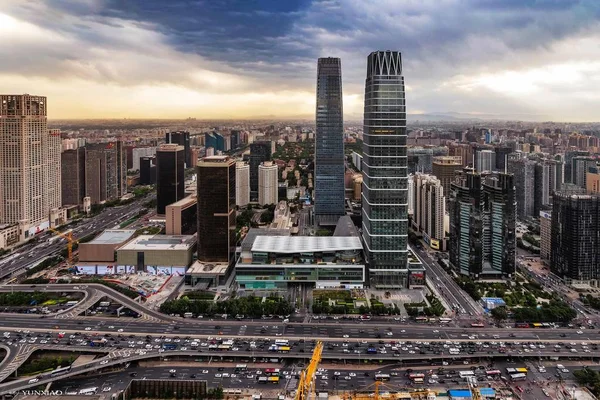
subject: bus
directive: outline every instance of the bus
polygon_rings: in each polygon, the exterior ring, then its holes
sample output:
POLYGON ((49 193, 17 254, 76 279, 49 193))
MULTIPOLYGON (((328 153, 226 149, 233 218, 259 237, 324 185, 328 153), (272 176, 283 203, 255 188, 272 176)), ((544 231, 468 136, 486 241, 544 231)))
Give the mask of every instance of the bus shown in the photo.
POLYGON ((521 373, 516 373, 518 374, 511 374, 510 377, 511 381, 519 381, 526 380, 527 378, 525 374, 521 373))
POLYGON ((515 374, 527 374, 528 372, 527 368, 506 368, 506 372, 510 375, 515 374))
POLYGON ((230 350, 232 346, 228 344, 222 344, 217 346, 217 350, 222 351, 228 351, 230 350))
POLYGON ((418 323, 426 323, 430 320, 426 317, 416 317, 415 320, 418 323))
POLYGON ((388 374, 376 374, 374 378, 377 381, 389 381, 390 379, 390 375, 388 374))
POLYGON ((278 351, 281 352, 286 353, 290 351, 290 347, 288 346, 279 346, 278 351))
POLYGON ((484 324, 482 323, 472 323, 471 326, 473 328, 483 328, 484 326, 484 324))
POLYGON ((489 378, 496 378, 502 375, 500 370, 489 370, 487 371, 486 372, 486 376, 489 378))
POLYGON ((377 354, 377 349, 373 347, 369 347, 367 350, 367 354, 377 354))
POLYGON ((278 376, 270 376, 269 375, 268 380, 269 383, 278 384, 280 379, 278 376))
POLYGON ((67 373, 71 370, 71 366, 70 365, 65 367, 60 367, 52 371, 50 374, 51 377, 59 376, 67 373))
POLYGON ((412 382, 417 385, 424 384, 424 379, 422 378, 415 378, 412 382))
POLYGON ((459 377, 462 379, 466 379, 475 376, 474 371, 459 371, 459 377))
POLYGON ((526 374, 528 373, 528 369, 523 367, 519 368, 516 368, 517 373, 521 373, 526 374))
POLYGON ((449 323, 453 320, 450 318, 439 318, 439 322, 442 323, 449 323))
POLYGON ((278 339, 276 340, 275 341, 275 345, 280 346, 289 346, 289 340, 283 339, 278 339))
POLYGON ((267 383, 268 379, 268 377, 264 376, 258 378, 258 383, 267 383))
POLYGON ((276 368, 268 368, 264 370, 264 374, 268 376, 279 376, 280 372, 280 369, 276 368))
POLYGON ((97 387, 90 387, 92 388, 82 389, 80 390, 78 394, 81 395, 92 395, 97 393, 98 389, 97 387))
POLYGON ((247 365, 245 364, 237 364, 234 369, 234 373, 238 373, 243 372, 247 370, 247 365))
POLYGON ((425 375, 421 373, 412 373, 410 374, 409 375, 409 379, 413 381, 416 379, 424 379, 425 377, 425 375))
POLYGON ((515 323, 515 327, 518 328, 530 328, 529 323, 525 323, 521 322, 522 323, 515 323))

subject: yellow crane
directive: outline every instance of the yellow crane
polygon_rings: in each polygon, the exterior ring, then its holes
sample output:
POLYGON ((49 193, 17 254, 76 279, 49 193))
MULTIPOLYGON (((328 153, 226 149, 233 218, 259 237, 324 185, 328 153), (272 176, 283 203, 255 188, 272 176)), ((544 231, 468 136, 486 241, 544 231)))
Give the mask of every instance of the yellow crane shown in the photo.
POLYGON ((373 384, 353 392, 346 392, 342 394, 342 399, 347 400, 383 400, 381 399, 390 400, 423 400, 431 398, 432 394, 434 399, 437 392, 427 389, 408 391, 398 391, 392 388, 389 389, 396 391, 395 393, 387 393, 383 394, 379 391, 381 386, 388 387, 382 381, 375 381, 373 384))
POLYGON ((72 233, 73 234, 72 230, 70 230, 66 232, 61 232, 56 230, 52 228, 48 228, 49 231, 51 231, 60 237, 61 237, 67 240, 67 256, 68 254, 67 261, 68 267, 72 267, 72 248, 74 243, 78 243, 78 241, 77 240, 73 238, 72 233))
POLYGON ((311 392, 315 394, 315 387, 314 378, 317 371, 318 366, 320 362, 323 348, 323 343, 320 341, 318 341, 315 347, 310 361, 308 366, 301 372, 298 387, 296 393, 295 400, 308 400, 311 392))

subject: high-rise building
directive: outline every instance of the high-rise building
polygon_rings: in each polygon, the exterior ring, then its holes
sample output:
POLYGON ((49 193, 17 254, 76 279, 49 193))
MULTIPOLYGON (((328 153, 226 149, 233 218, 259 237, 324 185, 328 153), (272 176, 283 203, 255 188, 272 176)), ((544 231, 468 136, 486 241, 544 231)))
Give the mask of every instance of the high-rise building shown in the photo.
POLYGON ((183 146, 175 144, 164 144, 158 147, 156 157, 156 170, 157 178, 156 182, 157 194, 157 214, 164 215, 166 210, 166 206, 176 202, 184 198, 185 151, 183 146))
POLYGON ((589 167, 586 177, 586 191, 591 194, 600 194, 600 165, 595 165, 597 166, 589 167))
POLYGON ((65 205, 83 205, 83 199, 86 195, 85 176, 86 167, 85 166, 85 158, 86 152, 84 147, 80 147, 72 150, 67 150, 61 153, 62 204, 65 205))
POLYGON ((413 176, 414 198, 413 202, 414 206, 414 211, 412 219, 412 224, 414 229, 422 234, 425 241, 432 249, 445 251, 445 234, 444 230, 445 202, 444 189, 440 180, 432 175, 422 174, 418 173, 413 176))
POLYGON ((26 233, 20 236, 26 238, 50 226, 50 211, 61 207, 61 175, 60 158, 61 144, 60 133, 54 130, 49 131, 47 125, 47 97, 26 95, 0 95, 0 224, 20 224, 22 232, 26 233))
MULTIPOLYGON (((156 147, 136 147, 131 149, 131 171, 140 171, 140 159, 143 157, 152 157, 156 155, 156 147)), ((129 158, 128 159, 129 164, 129 158)))
POLYGON ((535 202, 535 189, 536 185, 535 176, 535 162, 534 162, 526 158, 513 157, 511 153, 508 160, 508 171, 514 175, 514 181, 516 189, 517 210, 517 214, 520 219, 525 219, 534 216, 535 202))
POLYGON ((552 237, 551 233, 552 219, 552 213, 547 211, 540 211, 539 215, 540 217, 540 257, 543 261, 547 263, 550 261, 551 253, 552 237))
POLYGON ((589 156, 590 153, 588 151, 578 150, 570 150, 565 152, 564 159, 564 177, 566 183, 575 183, 573 179, 572 160, 576 157, 584 157, 589 156))
POLYGON ((444 189, 444 194, 449 193, 450 185, 454 178, 456 171, 462 170, 462 158, 459 156, 439 156, 433 158, 432 167, 432 175, 439 179, 444 189))
POLYGON ((506 171, 508 155, 513 152, 512 148, 507 146, 496 146, 494 150, 495 152, 495 162, 496 160, 495 170, 502 172, 506 171))
POLYGON ((491 172, 495 171, 496 161, 496 154, 494 151, 486 149, 477 149, 476 152, 475 165, 476 171, 481 173, 484 172, 491 172))
POLYGON ((592 168, 596 167, 597 159, 593 157, 587 156, 577 156, 572 158, 571 163, 571 182, 581 188, 586 188, 587 174, 590 167, 592 168))
POLYGON ((139 183, 142 185, 151 185, 156 183, 156 167, 155 163, 157 158, 155 157, 140 157, 140 179, 139 183))
POLYGON ((408 231, 408 194, 406 114, 404 79, 402 72, 401 53, 396 51, 378 51, 368 55, 365 89, 363 149, 362 173, 363 177, 362 202, 362 234, 366 252, 369 274, 369 282, 372 287, 408 287, 404 272, 408 267, 408 251, 407 247, 408 231))
POLYGON ((231 149, 235 149, 241 145, 242 141, 242 133, 238 130, 232 130, 230 136, 230 147, 231 149))
POLYGON ((448 204, 450 219, 450 238, 449 245, 450 261, 460 274, 468 275, 474 278, 490 277, 510 277, 515 273, 516 237, 516 201, 513 175, 504 173, 482 174, 466 169, 457 175, 456 181, 452 183, 448 204))
POLYGON ((473 160, 473 154, 474 150, 472 145, 467 143, 451 143, 448 145, 449 151, 449 156, 456 156, 461 157, 462 161, 462 167, 466 167, 472 164, 473 160))
POLYGON ((114 145, 115 146, 116 158, 115 160, 116 164, 116 172, 117 190, 116 197, 120 198, 126 194, 127 194, 127 152, 122 141, 118 140, 114 145))
POLYGON ((85 158, 86 166, 85 180, 86 188, 86 196, 90 197, 93 205, 108 200, 116 199, 122 197, 126 192, 127 169, 126 168, 126 150, 120 141, 116 142, 102 143, 88 143, 86 146, 86 154, 85 158))
POLYGON ((576 194, 566 191, 554 193, 552 216, 550 262, 551 271, 558 276, 574 280, 585 280, 600 279, 600 195, 592 194, 576 194))
POLYGON ((190 135, 189 131, 176 131, 174 132, 167 132, 165 135, 165 143, 170 144, 176 144, 180 145, 184 147, 185 159, 185 168, 191 168, 192 162, 191 158, 190 135))
POLYGON ((277 165, 270 161, 264 161, 259 167, 259 179, 258 198, 258 202, 260 205, 271 204, 277 204, 278 200, 278 169, 277 165))
POLYGON ((258 201, 259 180, 258 171, 259 166, 262 162, 271 160, 272 150, 272 145, 270 141, 259 141, 250 144, 250 153, 248 157, 248 161, 250 169, 250 195, 251 201, 258 201))
POLYGON ((236 187, 236 162, 227 156, 214 156, 204 158, 198 162, 196 169, 197 177, 198 208, 197 212, 198 218, 198 260, 202 262, 232 262, 235 249, 235 239, 236 217, 235 207, 236 187))
POLYGON ((225 151, 225 142, 224 137, 220 134, 216 132, 207 132, 209 133, 205 133, 205 147, 207 148, 212 147, 214 150, 216 155, 216 152, 221 151, 221 152, 225 151))
POLYGON ((247 206, 250 201, 250 169, 248 164, 244 162, 236 162, 236 177, 235 181, 236 187, 236 205, 239 207, 243 207, 247 206))
POLYGON ((344 155, 342 86, 341 71, 341 62, 339 58, 319 58, 317 69, 315 157, 315 189, 314 194, 315 202, 314 213, 318 224, 336 224, 339 217, 345 215, 345 192, 344 187, 345 159, 344 155))
POLYGON ((428 174, 432 173, 433 160, 437 157, 448 156, 448 148, 444 146, 440 147, 436 146, 434 147, 408 147, 407 152, 407 156, 408 174, 414 174, 418 172, 428 174))

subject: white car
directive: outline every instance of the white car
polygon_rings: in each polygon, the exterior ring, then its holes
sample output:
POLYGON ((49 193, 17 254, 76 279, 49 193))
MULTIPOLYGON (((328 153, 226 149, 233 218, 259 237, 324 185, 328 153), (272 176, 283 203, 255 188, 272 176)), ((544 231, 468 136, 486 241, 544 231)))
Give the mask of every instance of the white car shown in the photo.
POLYGON ((114 329, 115 327, 111 325, 112 326, 107 327, 110 329, 114 329))
POLYGON ((579 330, 578 329, 577 334, 583 334, 583 331, 579 330))
POLYGON ((37 383, 39 380, 38 378, 34 378, 28 381, 29 384, 37 383))
POLYGON ((174 369, 171 369, 170 371, 169 369, 169 373, 174 373, 178 372, 174 369))
POLYGON ((350 372, 349 375, 349 377, 356 377, 356 373, 352 372, 350 372))
POLYGON ((349 338, 349 335, 348 334, 344 334, 343 337, 344 338, 349 338))
POLYGON ((104 392, 108 392, 111 391, 111 387, 105 387, 101 390, 104 392))
POLYGON ((209 373, 209 370, 202 370, 202 374, 206 374, 209 373))
POLYGON ((401 330, 401 333, 405 333, 406 331, 405 330, 401 330))
POLYGON ((220 378, 223 376, 219 373, 216 373, 215 376, 215 378, 220 378))
POLYGON ((87 331, 91 331, 92 328, 90 327, 86 327, 85 330, 87 331))
POLYGON ((118 329, 118 332, 123 332, 123 329, 118 329))
POLYGON ((391 332, 387 332, 386 335, 389 336, 393 336, 393 333, 391 332))
POLYGON ((106 360, 103 360, 99 363, 102 365, 104 365, 108 363, 110 361, 106 360))

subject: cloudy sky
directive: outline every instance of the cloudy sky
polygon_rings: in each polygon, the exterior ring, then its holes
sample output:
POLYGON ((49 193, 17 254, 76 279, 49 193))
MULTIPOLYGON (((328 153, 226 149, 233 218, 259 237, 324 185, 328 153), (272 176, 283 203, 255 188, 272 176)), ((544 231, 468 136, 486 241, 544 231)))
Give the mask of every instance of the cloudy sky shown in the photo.
POLYGON ((267 116, 307 116, 314 115, 316 59, 323 56, 342 57, 345 119, 361 118, 367 53, 384 49, 402 50, 409 113, 453 112, 500 115, 560 121, 600 121, 600 1, 596 0, 0 0, 0 91, 6 93, 29 93, 49 96, 50 118, 177 118, 194 117, 204 119, 267 116))

